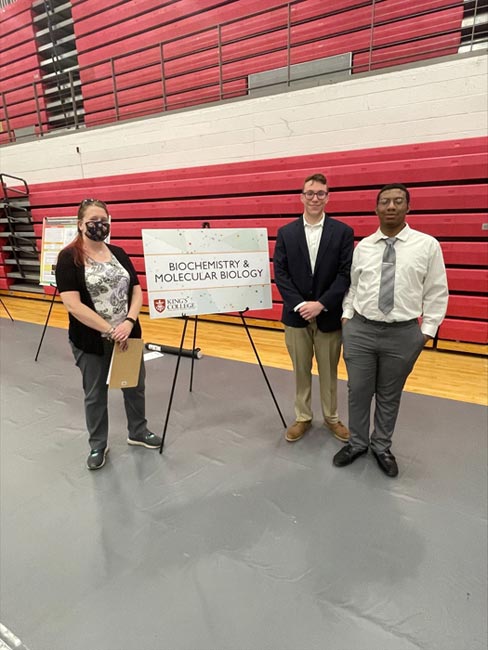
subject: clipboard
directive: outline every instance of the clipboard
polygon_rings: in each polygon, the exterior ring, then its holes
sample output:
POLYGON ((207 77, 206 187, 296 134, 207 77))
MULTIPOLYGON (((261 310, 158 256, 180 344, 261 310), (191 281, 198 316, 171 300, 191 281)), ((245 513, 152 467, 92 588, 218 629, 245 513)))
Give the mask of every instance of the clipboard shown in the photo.
POLYGON ((142 339, 130 338, 127 340, 128 348, 122 351, 119 345, 115 342, 114 346, 107 379, 108 388, 128 388, 137 386, 139 378, 143 348, 144 348, 144 343, 142 339))

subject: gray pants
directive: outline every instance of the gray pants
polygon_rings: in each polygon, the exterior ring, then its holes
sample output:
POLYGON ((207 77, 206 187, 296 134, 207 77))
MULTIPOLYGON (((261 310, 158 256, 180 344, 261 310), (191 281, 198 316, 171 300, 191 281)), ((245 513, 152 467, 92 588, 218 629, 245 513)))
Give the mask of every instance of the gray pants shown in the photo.
MULTIPOLYGON (((107 378, 113 347, 113 343, 104 340, 104 355, 98 355, 84 352, 71 344, 76 364, 82 373, 83 387, 85 398, 84 402, 86 423, 89 435, 90 449, 101 449, 107 447, 108 433, 108 394, 107 378)), ((122 389, 128 425, 128 432, 130 437, 137 437, 147 432, 147 421, 145 415, 145 370, 143 358, 137 387, 122 389)))
POLYGON ((351 447, 356 450, 364 449, 370 445, 373 451, 380 453, 389 450, 399 410, 402 391, 406 380, 412 369, 424 345, 424 337, 417 321, 409 321, 405 323, 386 324, 369 321, 357 314, 343 326, 343 354, 348 374, 348 392, 350 443, 351 447), (374 429, 369 438, 371 406, 373 395, 375 395, 374 429))

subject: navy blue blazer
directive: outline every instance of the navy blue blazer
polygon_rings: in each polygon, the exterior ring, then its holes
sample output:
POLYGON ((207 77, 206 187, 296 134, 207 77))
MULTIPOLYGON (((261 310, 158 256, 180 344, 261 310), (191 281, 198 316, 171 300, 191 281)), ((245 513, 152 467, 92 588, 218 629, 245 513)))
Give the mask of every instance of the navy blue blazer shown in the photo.
POLYGON ((320 313, 316 319, 318 328, 322 331, 333 331, 341 329, 342 303, 343 298, 350 285, 350 272, 354 243, 354 237, 352 228, 341 222, 326 216, 317 256, 314 273, 312 272, 302 217, 280 228, 278 232, 273 261, 274 265, 275 281, 283 300, 282 322, 286 325, 294 327, 305 327, 309 323, 293 310, 300 303, 306 301, 320 301, 327 310, 320 313))

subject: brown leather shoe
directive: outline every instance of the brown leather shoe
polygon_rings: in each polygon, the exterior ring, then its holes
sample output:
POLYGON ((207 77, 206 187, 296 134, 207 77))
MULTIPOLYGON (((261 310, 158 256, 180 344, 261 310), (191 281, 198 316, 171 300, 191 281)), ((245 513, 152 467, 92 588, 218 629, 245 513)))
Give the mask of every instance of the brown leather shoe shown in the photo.
POLYGON ((286 440, 290 442, 294 442, 300 439, 311 426, 311 421, 305 421, 297 422, 297 421, 287 429, 285 435, 286 440))
POLYGON ((342 442, 349 442, 350 433, 346 426, 340 421, 334 423, 326 422, 326 427, 333 433, 336 438, 342 442))

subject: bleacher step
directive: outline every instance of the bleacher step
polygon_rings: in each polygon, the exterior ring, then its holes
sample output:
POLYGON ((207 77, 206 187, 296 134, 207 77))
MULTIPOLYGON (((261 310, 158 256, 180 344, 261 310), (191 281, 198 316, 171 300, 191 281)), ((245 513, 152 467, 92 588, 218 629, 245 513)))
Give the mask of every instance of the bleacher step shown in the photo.
MULTIPOLYGON (((35 266, 39 267, 41 262, 37 259, 19 259, 18 261, 21 265, 30 266, 35 266)), ((7 264, 17 264, 17 260, 13 258, 10 258, 5 260, 6 265, 7 264)))
POLYGON ((15 283, 9 286, 9 291, 17 291, 22 292, 33 293, 44 294, 44 288, 38 284, 28 284, 30 283, 22 284, 17 284, 15 283))
POLYGON ((19 272, 8 272, 10 273, 6 273, 6 277, 17 279, 26 280, 26 281, 38 283, 40 278, 39 279, 39 274, 31 273, 27 272, 25 273, 25 277, 19 272))

